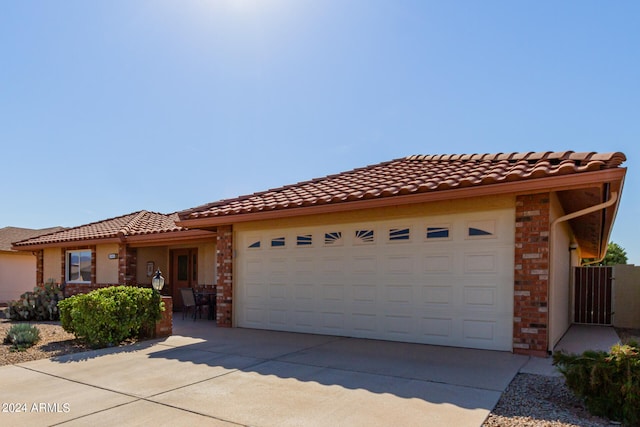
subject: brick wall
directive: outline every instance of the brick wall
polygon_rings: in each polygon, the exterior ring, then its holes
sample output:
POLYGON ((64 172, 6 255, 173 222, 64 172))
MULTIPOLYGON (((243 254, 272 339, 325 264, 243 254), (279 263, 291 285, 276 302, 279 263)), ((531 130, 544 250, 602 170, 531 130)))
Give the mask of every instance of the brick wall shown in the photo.
POLYGON ((516 198, 515 266, 514 297, 514 316, 513 349, 515 353, 544 357, 548 355, 548 319, 549 257, 550 197, 549 192, 531 195, 523 195, 516 198))
POLYGON ((233 233, 232 226, 218 226, 216 253, 216 264, 217 268, 216 289, 216 303, 217 307, 216 314, 216 322, 218 326, 231 327, 232 323, 233 269, 233 233))
POLYGON ((40 285, 44 284, 44 250, 38 250, 36 253, 36 285, 40 285))
POLYGON ((137 248, 132 248, 125 244, 119 244, 118 265, 119 269, 118 273, 119 281, 122 284, 132 285, 136 284, 137 254, 137 248))
POLYGON ((172 318, 173 306, 172 297, 168 296, 162 296, 162 300, 165 306, 165 311, 162 312, 162 318, 156 325, 154 337, 164 337, 172 335, 172 318))

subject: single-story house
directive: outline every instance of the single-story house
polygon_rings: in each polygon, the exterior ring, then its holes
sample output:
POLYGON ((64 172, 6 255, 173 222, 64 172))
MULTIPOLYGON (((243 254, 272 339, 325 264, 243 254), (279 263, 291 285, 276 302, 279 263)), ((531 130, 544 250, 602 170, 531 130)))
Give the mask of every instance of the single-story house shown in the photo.
POLYGON ((17 251, 12 248, 12 242, 58 231, 64 229, 61 227, 55 227, 43 229, 34 229, 15 227, 5 227, 0 229, 0 303, 4 304, 10 301, 18 299, 20 295, 25 292, 33 290, 36 283, 36 258, 31 252, 17 251))
POLYGON ((621 195, 626 169, 620 166, 626 159, 623 153, 579 153, 570 151, 456 155, 415 155, 271 190, 222 201, 179 212, 178 226, 217 233, 217 325, 337 335, 508 351, 545 357, 570 326, 571 270, 584 258, 598 259, 604 256, 621 195))
POLYGON ((152 276, 159 268, 167 281, 162 293, 173 297, 174 309, 181 309, 180 287, 213 287, 215 282, 215 258, 216 234, 205 230, 189 230, 176 225, 177 214, 162 214, 143 210, 118 217, 63 230, 55 233, 15 242, 13 248, 22 251, 32 251, 36 254, 37 262, 36 276, 33 283, 41 284, 51 279, 62 285, 66 296, 88 292, 94 289, 120 284, 150 286, 152 276))
POLYGON ((223 200, 169 215, 142 211, 15 243, 13 248, 37 253, 37 283, 51 277, 65 284, 67 295, 117 283, 149 285, 151 273, 160 267, 167 280, 163 293, 173 296, 174 306, 180 309, 179 287, 216 286, 216 325, 348 336, 508 351, 545 357, 571 325, 572 269, 584 258, 603 258, 619 204, 626 168, 620 166, 626 159, 623 153, 583 153, 563 152, 411 156, 233 199, 223 200))

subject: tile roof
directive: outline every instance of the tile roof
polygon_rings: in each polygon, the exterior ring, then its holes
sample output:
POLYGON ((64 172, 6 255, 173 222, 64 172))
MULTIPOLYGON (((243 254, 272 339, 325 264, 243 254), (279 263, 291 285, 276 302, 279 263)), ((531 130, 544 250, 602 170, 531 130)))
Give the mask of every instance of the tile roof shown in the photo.
POLYGON ((223 200, 180 212, 180 219, 185 220, 253 213, 303 207, 438 191, 477 186, 481 186, 588 172, 619 167, 627 158, 621 153, 565 152, 538 152, 458 155, 415 155, 361 168, 346 172, 232 199, 223 200))
POLYGON ((186 229, 175 224, 178 219, 177 213, 169 214, 162 214, 143 210, 137 212, 89 224, 63 230, 58 232, 24 240, 14 243, 14 247, 33 245, 50 244, 89 240, 110 238, 172 232, 186 230, 186 229))
POLYGON ((62 227, 54 227, 42 229, 32 229, 16 227, 5 227, 0 229, 0 251, 13 252, 12 246, 12 242, 33 238, 41 235, 53 233, 65 229, 62 227))

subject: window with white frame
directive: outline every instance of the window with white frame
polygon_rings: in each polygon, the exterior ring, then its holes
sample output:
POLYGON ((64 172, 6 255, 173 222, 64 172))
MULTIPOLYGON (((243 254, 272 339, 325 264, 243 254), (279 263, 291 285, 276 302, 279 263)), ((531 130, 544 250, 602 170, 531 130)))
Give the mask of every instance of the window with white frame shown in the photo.
POLYGON ((82 250, 75 250, 67 251, 66 255, 65 276, 66 283, 91 283, 91 274, 92 254, 90 249, 84 249, 82 250))

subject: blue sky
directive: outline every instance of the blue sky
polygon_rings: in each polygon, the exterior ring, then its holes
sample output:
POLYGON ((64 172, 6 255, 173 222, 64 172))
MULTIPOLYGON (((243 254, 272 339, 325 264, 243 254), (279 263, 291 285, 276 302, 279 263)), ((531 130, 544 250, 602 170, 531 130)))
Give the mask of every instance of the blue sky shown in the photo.
POLYGON ((246 194, 409 155, 533 151, 623 151, 627 156, 628 174, 612 239, 627 249, 631 263, 640 264, 640 244, 637 159, 640 152, 640 1, 567 1, 238 0, 8 1, 0 4, 0 182, 1 190, 0 225, 36 228, 79 225, 144 209, 167 213, 234 196, 246 194))

